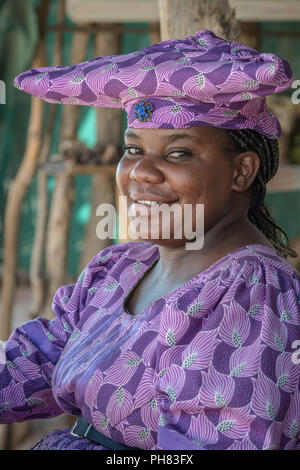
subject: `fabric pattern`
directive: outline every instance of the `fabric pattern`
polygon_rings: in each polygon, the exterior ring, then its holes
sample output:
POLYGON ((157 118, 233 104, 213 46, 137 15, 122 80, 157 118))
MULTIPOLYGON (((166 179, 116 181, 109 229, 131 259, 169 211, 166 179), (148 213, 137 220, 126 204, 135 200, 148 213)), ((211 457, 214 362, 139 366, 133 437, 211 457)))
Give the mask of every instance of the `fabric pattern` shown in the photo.
MULTIPOLYGON (((126 308, 126 300, 133 289, 159 258, 158 246, 148 242, 128 242, 106 248, 93 258, 74 284, 60 287, 54 298, 53 307, 56 317, 50 321, 40 318, 27 322, 14 331, 4 345, 0 363, 0 422, 4 423, 56 416, 63 412, 83 416, 99 431, 113 440, 146 450, 155 449, 194 450, 209 449, 300 449, 300 366, 295 359, 295 341, 299 340, 300 308, 300 275, 275 249, 262 245, 251 245, 235 250, 169 294, 153 302, 140 315, 132 316, 126 308)), ((66 430, 53 432, 40 441, 33 449, 104 449, 101 445, 73 436, 66 430)))
POLYGON ((265 96, 288 89, 293 81, 293 74, 286 60, 272 53, 260 53, 238 42, 228 41, 218 37, 213 32, 204 30, 182 40, 167 40, 136 52, 120 55, 98 57, 76 65, 35 68, 22 73, 15 78, 14 84, 18 88, 53 103, 59 103, 118 108, 124 108, 128 116, 128 127, 137 128, 188 128, 192 126, 212 126, 228 129, 253 129, 270 138, 277 138, 280 134, 280 126, 277 119, 267 106, 265 96), (142 119, 136 112, 136 105, 140 106, 144 99, 148 101, 153 108, 150 119, 142 119))

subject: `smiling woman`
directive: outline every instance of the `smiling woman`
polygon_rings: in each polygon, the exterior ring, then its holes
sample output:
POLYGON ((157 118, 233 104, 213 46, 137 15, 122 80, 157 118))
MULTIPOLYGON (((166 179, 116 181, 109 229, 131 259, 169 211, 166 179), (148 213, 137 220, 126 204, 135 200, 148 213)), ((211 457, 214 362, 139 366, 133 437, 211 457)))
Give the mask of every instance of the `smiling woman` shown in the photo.
MULTIPOLYGON (((249 223, 248 215, 250 219, 267 237, 271 234, 266 216, 264 225, 256 224, 256 218, 261 209, 266 184, 276 171, 278 164, 278 148, 268 139, 253 131, 249 135, 245 131, 237 133, 229 132, 211 127, 193 127, 183 131, 140 129, 133 131, 129 128, 125 134, 126 148, 117 170, 117 181, 122 194, 126 196, 132 201, 142 200, 179 203, 182 207, 186 204, 192 204, 195 210, 196 204, 205 204, 205 226, 206 244, 209 244, 211 235, 210 228, 216 225, 215 239, 220 241, 220 230, 222 230, 222 243, 224 246, 224 227, 229 226, 227 237, 233 245, 242 233, 247 234, 244 244, 250 240, 269 244, 268 240, 249 223), (241 147, 235 142, 242 142, 241 147), (217 225, 224 218, 221 226, 217 225)), ((270 238, 283 254, 293 254, 273 230, 275 236, 270 238)), ((193 216, 193 230, 196 230, 196 223, 193 216)), ((183 244, 181 239, 172 246, 183 244)), ((270 218, 273 229, 275 223, 270 218)))
MULTIPOLYGON (((143 191, 137 191, 139 199, 145 199, 164 202, 181 202, 181 204, 205 204, 206 214, 206 231, 210 227, 207 201, 204 200, 203 189, 203 182, 210 187, 212 201, 214 205, 214 210, 217 210, 217 200, 220 194, 222 202, 226 204, 225 195, 220 192, 229 186, 226 180, 229 171, 230 178, 235 178, 234 185, 230 189, 231 193, 232 215, 235 204, 239 207, 239 212, 243 217, 242 226, 239 219, 235 220, 240 228, 246 223, 246 233, 264 244, 271 244, 285 256, 296 256, 295 252, 289 248, 289 239, 284 230, 277 225, 269 210, 263 203, 266 191, 266 184, 274 175, 278 169, 279 159, 279 152, 277 140, 271 140, 255 131, 227 131, 211 127, 193 127, 183 131, 158 131, 150 129, 134 131, 128 129, 125 134, 125 152, 119 164, 117 172, 117 180, 123 194, 128 196, 129 200, 136 199, 128 193, 129 184, 125 182, 129 177, 131 194, 139 185, 138 181, 140 178, 143 182, 143 191), (148 198, 143 197, 143 192, 147 192, 145 183, 151 180, 152 171, 156 172, 156 178, 162 178, 167 180, 164 185, 168 185, 168 180, 172 179, 176 186, 184 184, 184 177, 189 178, 191 196, 179 197, 181 191, 179 186, 177 197, 164 197, 162 185, 154 184, 152 192, 148 198), (154 157, 155 150, 162 162, 173 162, 173 166, 165 164, 166 176, 157 174, 160 167, 154 157), (254 226, 258 228, 261 233, 253 232, 254 226), (146 174, 144 183, 143 178, 143 167, 146 174), (161 194, 153 193, 157 187, 161 194), (150 158, 149 166, 145 162, 150 158), (210 168, 210 179, 207 175, 210 168), (216 185, 219 179, 221 184, 216 185), (139 162, 143 157, 143 163, 139 162), (129 168, 131 174, 127 174, 129 168)), ((230 228, 231 232, 230 237, 233 241, 240 231, 236 232, 235 227, 231 223, 230 228)), ((197 224, 193 219, 193 231, 197 224)))
POLYGON ((276 223, 264 203, 265 185, 277 171, 279 123, 267 107, 264 96, 289 88, 293 75, 285 60, 272 54, 261 54, 241 44, 223 40, 209 31, 201 31, 183 40, 165 41, 129 55, 97 58, 76 66, 34 69, 16 77, 16 86, 48 101, 71 102, 66 90, 72 90, 78 104, 124 108, 129 113, 124 152, 117 169, 117 182, 121 193, 143 220, 155 219, 158 230, 155 238, 149 230, 144 231, 146 241, 133 241, 108 247, 93 258, 74 284, 60 287, 54 298, 53 309, 56 317, 50 321, 40 318, 20 326, 3 345, 0 374, 1 423, 51 417, 65 412, 80 416, 72 430, 55 431, 36 444, 35 449, 221 450, 300 449, 300 365, 295 353, 300 331, 300 276, 285 258, 293 255, 287 235, 276 223), (188 221, 197 232, 197 206, 204 206, 204 245, 198 250, 186 250, 186 232, 176 239, 172 219, 161 220, 157 215, 163 205, 171 209, 176 204, 184 226, 188 221), (189 221, 184 218, 184 206, 192 207, 189 221), (171 228, 169 238, 162 237, 166 225, 171 228))

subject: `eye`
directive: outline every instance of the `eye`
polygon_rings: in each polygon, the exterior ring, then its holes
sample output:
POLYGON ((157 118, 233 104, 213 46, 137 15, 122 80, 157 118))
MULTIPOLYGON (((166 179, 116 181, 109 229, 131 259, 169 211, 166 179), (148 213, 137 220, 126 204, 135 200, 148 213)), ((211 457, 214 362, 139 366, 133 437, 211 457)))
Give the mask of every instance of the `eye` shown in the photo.
POLYGON ((133 156, 138 155, 141 151, 141 149, 137 147, 128 145, 123 145, 123 153, 129 156, 133 156))
POLYGON ((168 158, 170 158, 176 160, 181 160, 185 158, 191 157, 192 156, 192 152, 185 150, 174 150, 168 154, 168 158))
MULTIPOLYGON (((190 151, 186 150, 171 150, 165 157, 165 158, 173 160, 182 160, 190 157, 194 154, 190 151)), ((124 155, 128 157, 141 155, 144 151, 140 148, 135 146, 129 145, 123 145, 123 155, 124 155)))

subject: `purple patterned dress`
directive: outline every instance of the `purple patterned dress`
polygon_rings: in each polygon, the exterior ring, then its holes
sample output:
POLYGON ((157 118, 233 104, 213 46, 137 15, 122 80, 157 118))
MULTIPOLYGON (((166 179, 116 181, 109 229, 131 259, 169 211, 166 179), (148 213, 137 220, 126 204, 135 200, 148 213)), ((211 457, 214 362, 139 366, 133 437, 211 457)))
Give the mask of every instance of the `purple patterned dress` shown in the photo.
MULTIPOLYGON (((141 315, 133 316, 124 307, 127 297, 159 257, 158 246, 148 242, 129 242, 108 247, 91 260, 76 283, 59 288, 54 298, 53 307, 56 317, 50 321, 40 318, 27 322, 15 330, 2 348, 0 364, 0 423, 6 423, 58 416, 64 412, 85 417, 99 431, 113 440, 146 450, 155 449, 193 450, 214 449, 300 449, 300 354, 296 352, 300 345, 300 274, 273 248, 255 244, 235 250, 169 294, 153 302, 141 315)), ((71 436, 69 430, 53 432, 36 444, 35 449, 87 449, 102 450, 106 448, 89 440, 71 436)))

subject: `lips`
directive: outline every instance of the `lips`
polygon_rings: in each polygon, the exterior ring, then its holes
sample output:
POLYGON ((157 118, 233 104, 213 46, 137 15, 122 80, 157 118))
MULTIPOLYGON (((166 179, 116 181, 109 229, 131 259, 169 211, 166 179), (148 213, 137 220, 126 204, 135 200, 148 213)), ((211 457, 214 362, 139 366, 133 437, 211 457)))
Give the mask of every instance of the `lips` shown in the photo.
POLYGON ((179 201, 160 201, 162 200, 156 201, 152 200, 148 199, 150 200, 136 200, 138 201, 132 200, 131 206, 130 204, 128 215, 131 216, 140 216, 140 217, 153 215, 153 216, 158 214, 161 210, 162 209, 160 209, 163 204, 166 205, 171 206, 177 202, 179 201))
POLYGON ((163 203, 171 204, 176 202, 179 200, 172 200, 165 198, 160 197, 148 194, 143 194, 135 193, 131 195, 131 199, 134 203, 136 202, 143 203, 147 202, 152 203, 164 204, 163 203))
POLYGON ((175 203, 174 201, 168 202, 154 201, 148 200, 139 200, 137 201, 133 201, 133 204, 136 205, 140 205, 152 207, 158 207, 162 205, 163 204, 171 205, 175 203))

